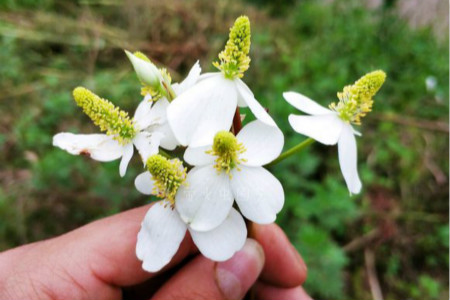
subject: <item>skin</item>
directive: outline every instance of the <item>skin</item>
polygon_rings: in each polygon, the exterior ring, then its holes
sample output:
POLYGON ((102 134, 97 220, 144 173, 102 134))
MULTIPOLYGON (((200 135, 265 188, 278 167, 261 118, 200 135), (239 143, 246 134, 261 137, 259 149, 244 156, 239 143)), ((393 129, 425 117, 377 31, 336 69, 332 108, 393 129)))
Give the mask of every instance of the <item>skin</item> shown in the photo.
POLYGON ((164 269, 156 273, 145 272, 135 254, 136 236, 143 218, 150 206, 147 205, 96 221, 58 237, 23 246, 0 253, 0 299, 171 299, 242 299, 246 294, 248 299, 268 300, 273 299, 288 299, 293 300, 310 299, 301 287, 306 277, 306 267, 301 257, 278 226, 274 224, 266 225, 252 225, 249 232, 253 239, 248 239, 243 250, 237 253, 227 262, 217 263, 209 260, 199 254, 189 235, 186 236, 174 258, 164 269), (221 278, 231 272, 238 274, 232 281, 232 287, 226 294, 221 278))

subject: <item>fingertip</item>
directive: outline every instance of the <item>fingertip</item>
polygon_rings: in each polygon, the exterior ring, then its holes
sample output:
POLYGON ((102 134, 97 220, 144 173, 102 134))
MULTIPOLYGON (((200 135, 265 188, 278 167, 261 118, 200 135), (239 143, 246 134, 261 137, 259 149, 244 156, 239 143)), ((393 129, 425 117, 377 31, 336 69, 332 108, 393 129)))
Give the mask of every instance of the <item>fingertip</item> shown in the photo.
POLYGON ((260 279, 267 283, 281 287, 287 288, 299 286, 306 280, 307 272, 307 267, 299 253, 291 243, 281 228, 275 224, 262 225, 253 223, 250 230, 251 236, 257 240, 263 248, 266 256, 265 264, 260 279))

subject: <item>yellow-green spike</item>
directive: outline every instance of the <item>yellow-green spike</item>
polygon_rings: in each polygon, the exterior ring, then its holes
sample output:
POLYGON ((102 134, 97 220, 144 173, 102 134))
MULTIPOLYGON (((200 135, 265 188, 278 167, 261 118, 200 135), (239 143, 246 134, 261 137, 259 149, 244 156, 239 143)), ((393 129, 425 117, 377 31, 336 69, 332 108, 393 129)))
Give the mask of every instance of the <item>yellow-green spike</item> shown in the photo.
POLYGON ((95 125, 99 126, 100 130, 106 132, 106 134, 111 135, 122 144, 126 144, 135 136, 137 132, 134 126, 134 121, 129 117, 127 113, 114 106, 111 102, 96 95, 84 87, 76 87, 73 92, 73 96, 78 106, 82 108, 84 113, 92 120, 95 125))
POLYGON ((361 124, 361 118, 371 111, 373 104, 373 98, 383 84, 386 78, 385 72, 378 70, 367 74, 362 77, 352 85, 344 87, 343 91, 338 93, 339 103, 331 103, 329 107, 338 113, 340 118, 345 121, 359 125, 361 124))
POLYGON ((251 41, 250 40, 251 37, 250 22, 247 16, 240 16, 235 22, 232 28, 230 28, 229 38, 223 51, 218 55, 220 62, 214 62, 213 65, 223 72, 224 76, 230 79, 237 77, 242 78, 245 71, 249 68, 250 60, 249 54, 251 41))
POLYGON ((247 160, 243 159, 239 159, 239 155, 245 152, 246 150, 242 143, 240 143, 237 139, 231 132, 225 131, 219 131, 214 138, 213 145, 211 150, 206 151, 206 153, 217 157, 215 161, 216 163, 214 167, 219 171, 224 171, 231 176, 230 171, 236 167, 239 171, 238 165, 247 160))
POLYGON ((170 202, 170 203, 173 208, 175 201, 175 196, 179 187, 184 184, 186 177, 186 168, 183 168, 182 162, 180 160, 176 159, 169 160, 161 155, 157 154, 149 157, 146 163, 147 168, 151 175, 155 183, 153 193, 159 197, 165 199, 170 202))

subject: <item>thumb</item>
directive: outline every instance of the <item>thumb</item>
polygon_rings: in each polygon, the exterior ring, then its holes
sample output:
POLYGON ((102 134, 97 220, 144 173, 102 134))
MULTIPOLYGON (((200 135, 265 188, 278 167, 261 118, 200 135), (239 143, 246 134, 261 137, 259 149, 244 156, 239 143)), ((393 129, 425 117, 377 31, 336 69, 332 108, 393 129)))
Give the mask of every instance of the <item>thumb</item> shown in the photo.
POLYGON ((160 288, 151 300, 174 299, 182 299, 189 300, 200 299, 223 300, 225 299, 234 300, 242 299, 250 288, 255 283, 261 272, 264 265, 264 253, 262 248, 254 239, 247 239, 243 249, 238 252, 228 261, 216 263, 202 256, 199 256, 185 266, 160 288))

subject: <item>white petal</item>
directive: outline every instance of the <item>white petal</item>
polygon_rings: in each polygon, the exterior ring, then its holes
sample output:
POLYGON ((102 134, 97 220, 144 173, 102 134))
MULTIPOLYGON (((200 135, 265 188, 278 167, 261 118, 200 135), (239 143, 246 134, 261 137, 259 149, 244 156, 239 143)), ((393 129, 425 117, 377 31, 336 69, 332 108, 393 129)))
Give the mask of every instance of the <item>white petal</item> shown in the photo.
POLYGON ((202 254, 206 257, 214 261, 223 261, 227 260, 233 256, 235 252, 241 250, 245 243, 247 231, 243 218, 233 207, 223 223, 215 229, 207 232, 200 232, 189 229, 191 235, 194 242, 202 254))
POLYGON ((167 111, 168 120, 175 136, 181 145, 187 145, 195 147, 211 144, 215 134, 221 130, 229 130, 231 126, 234 113, 236 108, 237 98, 236 90, 233 81, 225 79, 220 73, 200 82, 176 98, 170 105, 167 111))
POLYGON ((144 83, 151 86, 156 86, 160 84, 161 79, 161 75, 159 71, 153 63, 145 61, 137 57, 133 54, 125 50, 127 56, 131 62, 139 79, 144 83))
POLYGON ((135 180, 135 186, 137 190, 141 193, 145 195, 151 195, 153 190, 154 185, 154 181, 152 179, 152 175, 147 171, 138 175, 135 180))
POLYGON ((133 146, 134 145, 130 143, 126 145, 125 144, 124 152, 120 163, 119 170, 120 175, 122 178, 125 174, 127 169, 127 167, 133 155, 134 150, 133 146))
POLYGON ((163 136, 160 142, 160 147, 161 147, 168 150, 174 150, 178 145, 178 143, 168 123, 166 121, 165 123, 154 128, 154 131, 163 134, 163 136))
POLYGON ((196 147, 188 147, 185 152, 184 155, 184 160, 191 165, 196 166, 201 166, 209 164, 213 164, 216 157, 210 154, 207 154, 206 151, 211 149, 211 145, 206 145, 208 146, 196 147))
POLYGON ((193 66, 190 71, 187 77, 179 84, 173 84, 172 86, 177 95, 179 95, 184 92, 195 84, 198 80, 201 72, 201 68, 198 60, 193 66))
POLYGON ((284 138, 283 134, 279 128, 275 126, 270 126, 257 120, 247 124, 237 135, 237 139, 242 142, 246 150, 240 157, 248 160, 242 164, 252 166, 262 166, 272 161, 280 155, 284 144, 284 138))
POLYGON ((293 92, 284 92, 283 95, 287 102, 299 110, 308 114, 313 115, 319 115, 328 114, 332 113, 332 111, 320 105, 314 101, 307 97, 299 93, 293 92))
POLYGON ((332 145, 336 144, 338 140, 342 130, 344 123, 337 115, 333 113, 334 114, 321 115, 309 116, 305 116, 289 115, 289 122, 293 129, 297 132, 312 138, 323 144, 328 145, 332 145))
POLYGON ((235 82, 240 95, 257 119, 271 126, 276 126, 275 122, 273 120, 270 116, 257 100, 255 98, 253 94, 246 84, 241 80, 237 79, 235 82))
POLYGON ((281 183, 268 171, 261 167, 251 167, 241 166, 241 170, 233 170, 231 184, 234 196, 241 212, 245 217, 254 222, 260 224, 266 224, 274 222, 276 218, 276 214, 282 209, 284 202, 284 192, 281 183))
POLYGON ((156 101, 152 107, 150 119, 151 124, 163 124, 168 121, 167 120, 167 109, 170 103, 169 102, 165 97, 163 97, 156 101))
POLYGON ((220 225, 228 215, 233 203, 233 197, 229 182, 229 176, 223 172, 218 173, 211 165, 201 167, 195 167, 188 173, 186 181, 187 185, 180 187, 177 193, 175 206, 179 213, 181 218, 193 229, 197 231, 208 231, 220 225))
POLYGON ((124 146, 120 144, 110 136, 103 134, 82 134, 60 133, 53 137, 53 145, 62 149, 74 155, 80 155, 80 154, 88 156, 95 160, 101 161, 103 162, 116 160, 122 156, 124 151, 124 146))
POLYGON ((143 261, 143 269, 149 272, 154 272, 158 271, 168 264, 177 251, 181 242, 185 236, 186 230, 186 226, 179 217, 176 211, 169 206, 165 207, 161 201, 153 205, 146 214, 137 237, 136 254, 139 259, 143 261))
POLYGON ((151 100, 147 100, 147 95, 140 103, 137 108, 134 115, 134 119, 140 130, 147 128, 151 123, 151 119, 150 118, 151 114, 151 110, 153 102, 151 100))
POLYGON ((343 129, 338 143, 338 152, 340 167, 346 183, 350 193, 357 194, 360 192, 362 185, 358 175, 357 166, 357 147, 355 138, 353 134, 353 129, 350 124, 346 124, 343 129))
POLYGON ((149 156, 153 155, 158 153, 159 149, 160 142, 164 135, 158 132, 148 132, 144 131, 138 133, 133 140, 133 142, 137 149, 139 153, 144 164, 144 166, 149 156))

